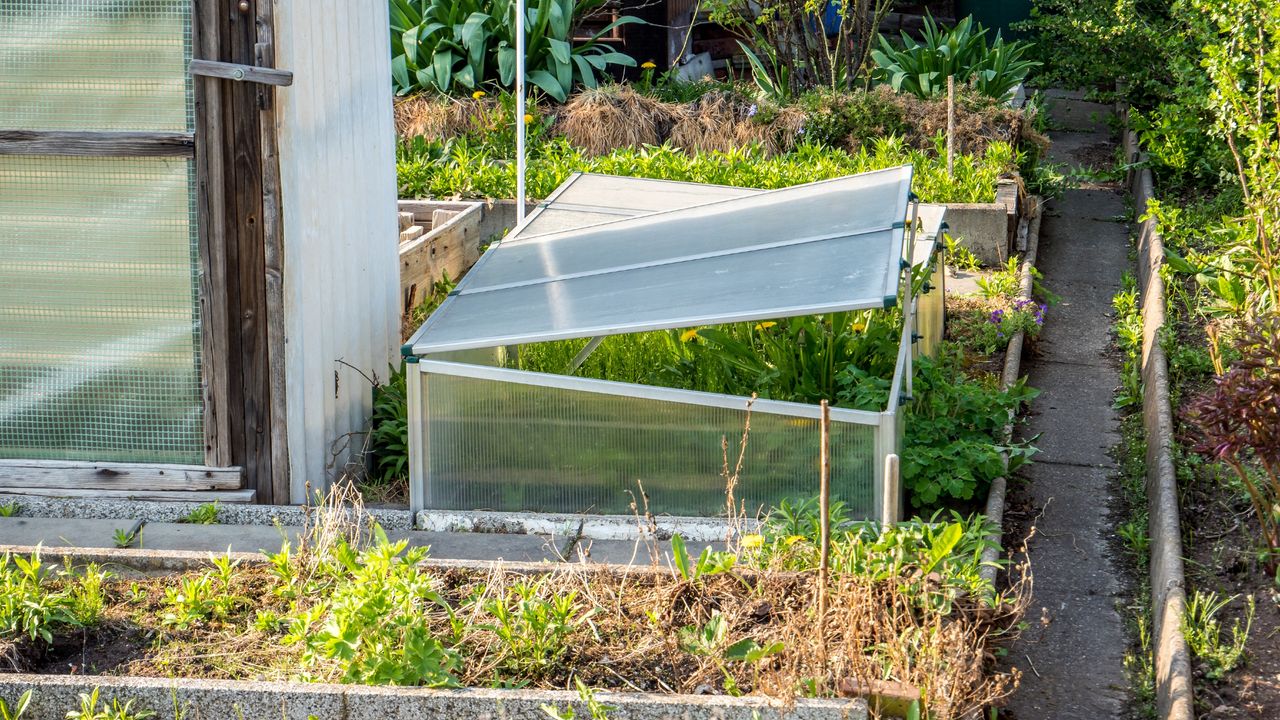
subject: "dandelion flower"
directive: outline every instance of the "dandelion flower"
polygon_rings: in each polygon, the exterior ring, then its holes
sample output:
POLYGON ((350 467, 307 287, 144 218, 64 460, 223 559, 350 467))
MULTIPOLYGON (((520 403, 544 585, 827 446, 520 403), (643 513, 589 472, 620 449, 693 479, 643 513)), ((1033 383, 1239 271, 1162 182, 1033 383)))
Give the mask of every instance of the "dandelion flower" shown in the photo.
POLYGON ((534 116, 531 114, 526 113, 523 117, 525 124, 529 124, 533 122, 534 116))
POLYGON ((646 69, 652 69, 656 68, 656 64, 651 61, 647 61, 641 64, 641 68, 646 69))
POLYGON ((755 327, 756 331, 761 331, 766 330, 777 325, 776 321, 764 321, 766 322, 757 323, 755 327))
POLYGON ((471 94, 474 99, 479 100, 487 94, 484 90, 477 90, 471 94))
POLYGON ((865 322, 856 322, 851 325, 851 330, 854 332, 861 332, 865 331, 867 326, 865 322))
POLYGON ((807 542, 808 538, 804 536, 800 535, 793 535, 786 538, 785 543, 788 547, 794 545, 799 542, 807 542))
POLYGON ((762 547, 764 543, 764 539, 762 535, 758 534, 750 534, 743 537, 740 543, 743 548, 752 549, 757 549, 762 547))
POLYGON ((681 334, 680 339, 683 342, 689 342, 693 340, 698 337, 698 328, 693 328, 685 331, 681 334))

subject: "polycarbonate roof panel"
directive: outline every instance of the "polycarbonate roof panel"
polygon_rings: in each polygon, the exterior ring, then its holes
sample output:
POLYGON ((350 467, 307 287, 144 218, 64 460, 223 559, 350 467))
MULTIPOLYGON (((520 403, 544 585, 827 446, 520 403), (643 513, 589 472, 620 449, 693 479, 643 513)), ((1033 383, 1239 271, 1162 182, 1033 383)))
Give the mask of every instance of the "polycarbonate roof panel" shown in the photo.
MULTIPOLYGON (((911 175, 910 165, 784 189, 735 196, 677 209, 659 211, 563 232, 527 236, 528 224, 515 236, 493 246, 410 342, 415 354, 847 310, 880 307, 896 299, 911 175)), ((551 206, 571 190, 571 185, 553 196, 551 206)))
POLYGON ((652 213, 692 207, 718 201, 765 192, 758 189, 576 172, 530 215, 526 223, 505 239, 509 241, 555 232, 560 232, 652 213))

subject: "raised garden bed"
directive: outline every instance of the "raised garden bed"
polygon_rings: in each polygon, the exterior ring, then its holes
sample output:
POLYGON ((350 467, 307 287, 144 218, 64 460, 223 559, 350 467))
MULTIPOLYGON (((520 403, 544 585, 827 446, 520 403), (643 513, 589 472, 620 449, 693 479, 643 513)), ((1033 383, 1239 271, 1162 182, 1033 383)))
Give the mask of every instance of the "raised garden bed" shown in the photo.
POLYGON ((407 717, 401 709, 386 715, 361 714, 395 700, 420 713, 467 707, 466 716, 538 717, 537 704, 568 705, 568 695, 545 692, 589 686, 583 697, 621 707, 615 718, 699 715, 713 696, 721 718, 769 708, 764 717, 862 717, 865 697, 893 715, 907 711, 913 691, 935 718, 964 717, 1009 693, 1014 679, 991 669, 993 653, 1015 631, 1024 604, 1016 592, 990 601, 977 567, 986 527, 978 523, 907 524, 888 532, 833 517, 830 581, 819 581, 816 508, 804 503, 781 508, 758 533, 737 536, 730 551, 690 555, 677 541, 670 564, 627 568, 579 565, 505 565, 429 561, 426 549, 386 543, 354 509, 331 505, 317 515, 301 543, 274 555, 195 559, 191 554, 60 550, 68 565, 37 564, 31 555, 5 555, 0 574, 0 622, 8 669, 28 674, 0 676, 0 696, 12 704, 20 690, 33 689, 39 705, 34 719, 60 717, 73 693, 101 685, 109 695, 163 712, 185 703, 206 718, 234 703, 274 702, 289 717, 407 717), (369 691, 360 685, 501 688, 508 690, 369 691), (44 680, 32 675, 78 676, 44 680))

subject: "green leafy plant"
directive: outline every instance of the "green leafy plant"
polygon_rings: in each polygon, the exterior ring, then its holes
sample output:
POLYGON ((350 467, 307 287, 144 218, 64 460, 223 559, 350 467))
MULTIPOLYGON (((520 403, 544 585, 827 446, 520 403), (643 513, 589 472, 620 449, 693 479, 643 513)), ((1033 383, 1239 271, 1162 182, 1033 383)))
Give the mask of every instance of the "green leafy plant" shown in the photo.
POLYGON ((704 548, 696 559, 691 556, 681 535, 674 534, 671 541, 673 561, 680 576, 686 581, 695 582, 705 577, 731 571, 737 560, 736 554, 729 552, 715 551, 709 546, 704 548))
POLYGON ((202 504, 194 508, 186 515, 178 522, 192 524, 215 524, 219 523, 220 505, 219 501, 213 501, 215 502, 202 504))
POLYGON ((1018 41, 1006 43, 998 32, 989 46, 986 37, 987 31, 967 16, 951 29, 941 29, 930 15, 924 18, 923 42, 918 42, 904 32, 901 36, 902 48, 897 48, 882 35, 879 39, 879 49, 871 51, 871 56, 876 65, 872 77, 888 84, 896 91, 910 93, 923 98, 946 94, 948 77, 954 77, 957 84, 969 83, 976 90, 990 97, 1005 100, 1030 71, 1041 64, 1027 58, 1032 45, 1018 41))
POLYGON ((1191 651, 1202 664, 1206 677, 1212 680, 1219 680, 1240 665, 1244 659, 1248 638, 1256 610, 1254 596, 1246 597, 1246 610, 1244 626, 1237 620, 1233 625, 1229 637, 1224 634, 1221 620, 1217 615, 1237 597, 1222 597, 1218 593, 1196 590, 1188 600, 1181 624, 1182 632, 1191 651))
MULTIPOLYGON (((596 696, 594 691, 579 678, 575 677, 574 682, 581 703, 586 707, 590 720, 607 720, 610 714, 618 708, 602 703, 596 696)), ((539 709, 552 720, 577 720, 577 714, 572 707, 561 708, 547 704, 542 704, 539 709)))
POLYGON ((15 501, 0 504, 0 517, 14 517, 18 516, 21 510, 21 505, 15 501))
POLYGON ((46 572, 38 553, 27 556, 5 553, 0 558, 0 639, 13 640, 24 637, 34 641, 38 638, 47 643, 53 643, 55 630, 65 626, 75 626, 76 622, 69 595, 65 590, 55 591, 46 586, 46 572))
POLYGON ((138 539, 138 533, 122 528, 116 528, 113 533, 113 540, 116 547, 123 549, 131 547, 138 539))
POLYGON ((383 531, 376 526, 373 546, 359 552, 343 540, 316 570, 324 582, 309 588, 309 593, 322 599, 291 618, 284 642, 301 646, 305 680, 435 687, 449 687, 458 685, 454 673, 460 661, 456 652, 433 636, 430 626, 430 613, 452 614, 450 609, 435 587, 435 582, 417 567, 426 556, 427 548, 409 548, 407 541, 390 542, 383 531))
POLYGON ((134 709, 134 700, 128 700, 122 704, 117 698, 112 698, 109 703, 105 703, 99 708, 99 701, 100 689, 95 687, 90 694, 80 694, 80 710, 69 711, 66 716, 67 720, 145 720, 156 715, 153 711, 142 709, 134 709))
POLYGON ((792 87, 789 68, 785 63, 780 61, 777 51, 769 45, 763 45, 761 50, 769 64, 753 51, 746 43, 738 42, 752 69, 752 78, 762 97, 779 104, 787 104, 792 98, 792 87))
MULTIPOLYGON (((392 76, 398 95, 421 90, 431 90, 446 94, 470 93, 487 84, 512 88, 515 75, 515 3, 509 0, 391 0, 392 76)), ((599 8, 604 0, 536 0, 526 6, 526 76, 529 82, 562 103, 575 85, 596 86, 598 76, 610 66, 635 66, 635 59, 612 48, 601 40, 620 25, 642 22, 634 16, 623 16, 611 22, 584 42, 574 43, 573 30, 581 16, 599 8)))
POLYGON ((1002 443, 1003 429, 1010 420, 1010 413, 1038 395, 1021 380, 1007 390, 1000 389, 995 380, 966 378, 961 370, 959 357, 954 352, 943 352, 938 359, 921 358, 918 362, 914 398, 910 404, 901 463, 902 482, 914 507, 929 508, 944 500, 967 501, 984 492, 992 480, 1014 470, 1029 460, 1036 452, 1031 440, 1002 443), (1007 468, 1001 453, 1008 454, 1007 468))
POLYGON ((947 233, 944 237, 947 261, 948 264, 962 271, 972 272, 980 270, 983 266, 982 261, 966 247, 962 245, 947 233))
POLYGON ((90 563, 77 575, 71 570, 69 562, 62 575, 68 578, 69 604, 69 611, 74 623, 80 626, 92 626, 98 624, 102 619, 106 606, 105 583, 113 576, 110 572, 103 569, 96 563, 90 563))
POLYGON ((20 720, 25 713, 32 699, 33 691, 30 688, 21 695, 13 706, 9 706, 4 699, 0 699, 0 720, 20 720))
POLYGON ((578 604, 576 591, 550 599, 541 597, 542 585, 537 582, 521 582, 510 587, 503 597, 490 599, 483 604, 483 609, 493 621, 480 626, 497 636, 506 652, 506 656, 501 662, 502 669, 516 677, 538 677, 555 667, 564 657, 568 649, 567 641, 595 612, 581 609, 578 604))

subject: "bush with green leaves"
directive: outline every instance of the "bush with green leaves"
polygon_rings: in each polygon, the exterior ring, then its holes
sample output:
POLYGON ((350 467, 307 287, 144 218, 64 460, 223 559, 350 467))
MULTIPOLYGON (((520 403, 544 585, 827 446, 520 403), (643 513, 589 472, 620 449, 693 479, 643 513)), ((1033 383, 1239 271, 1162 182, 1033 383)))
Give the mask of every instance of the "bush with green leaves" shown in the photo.
MULTIPOLYGON (((515 72, 515 7, 513 0, 390 0, 393 81, 397 94, 404 95, 424 90, 450 94, 469 94, 483 87, 514 87, 515 72)), ((533 0, 526 5, 526 81, 562 103, 575 86, 595 87, 599 76, 611 66, 635 66, 634 59, 601 41, 618 26, 641 21, 633 16, 621 16, 583 42, 575 43, 573 32, 580 17, 601 7, 603 0, 533 0)))
POLYGON ((914 508, 930 508, 949 502, 967 503, 984 496, 992 481, 1016 469, 1030 459, 1036 451, 1029 441, 1003 441, 1003 429, 1010 420, 1010 414, 1034 398, 1039 392, 1026 386, 1022 379, 1005 391, 999 387, 997 378, 970 378, 965 375, 958 354, 944 349, 937 359, 921 358, 917 361, 913 399, 908 407, 900 470, 903 485, 914 508), (1004 463, 1002 452, 1008 455, 1008 468, 1004 463))
MULTIPOLYGON (((994 202, 997 179, 1018 166, 1021 155, 1005 142, 992 143, 981 155, 957 155, 953 175, 948 175, 945 161, 937 153, 912 149, 901 139, 889 137, 866 142, 854 153, 817 144, 802 144, 790 153, 770 156, 764 149, 752 145, 729 152, 707 152, 691 154, 671 146, 624 148, 593 158, 560 137, 530 144, 526 182, 530 198, 544 198, 575 171, 773 189, 907 164, 914 165, 913 189, 923 202, 994 202)), ((501 149, 488 145, 485 138, 467 136, 444 141, 422 140, 400 146, 397 167, 401 197, 431 197, 512 198, 516 188, 515 166, 501 149)))
POLYGON ((910 93, 922 98, 946 94, 948 77, 954 77, 956 85, 968 84, 983 95, 1002 100, 1008 98, 1014 90, 1039 63, 1028 58, 1032 44, 1020 41, 1006 42, 998 31, 989 45, 986 30, 967 16, 951 29, 942 29, 929 15, 924 18, 923 42, 919 42, 904 32, 901 36, 902 48, 897 47, 881 34, 879 38, 879 48, 871 52, 875 65, 872 77, 888 84, 896 91, 910 93))
POLYGON ((361 551, 342 540, 322 561, 311 581, 299 591, 317 601, 291 618, 284 642, 301 646, 305 680, 370 684, 445 687, 458 685, 454 672, 460 661, 457 652, 433 635, 428 617, 433 613, 450 616, 453 612, 436 587, 437 581, 418 568, 427 555, 427 548, 409 548, 407 541, 390 542, 381 528, 375 528, 375 543, 361 551))

